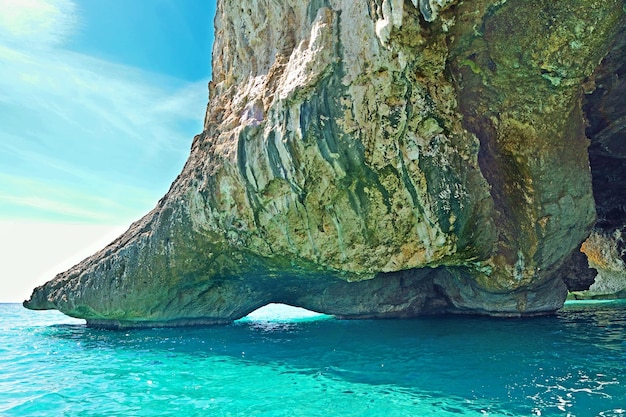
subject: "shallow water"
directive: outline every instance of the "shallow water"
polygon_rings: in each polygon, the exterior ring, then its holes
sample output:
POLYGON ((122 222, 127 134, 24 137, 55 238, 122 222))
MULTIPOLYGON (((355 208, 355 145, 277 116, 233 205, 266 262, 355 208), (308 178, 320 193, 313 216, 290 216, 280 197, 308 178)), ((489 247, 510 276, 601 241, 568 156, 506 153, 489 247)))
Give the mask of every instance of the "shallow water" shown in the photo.
POLYGON ((530 319, 495 319, 476 317, 442 317, 411 320, 341 321, 322 315, 301 315, 295 319, 286 317, 279 306, 269 313, 259 313, 228 326, 186 329, 149 329, 126 331, 108 331, 88 328, 81 322, 54 312, 31 312, 15 304, 0 304, 0 416, 365 416, 456 416, 460 415, 519 416, 626 416, 626 304, 622 302, 571 303, 555 316, 530 319))

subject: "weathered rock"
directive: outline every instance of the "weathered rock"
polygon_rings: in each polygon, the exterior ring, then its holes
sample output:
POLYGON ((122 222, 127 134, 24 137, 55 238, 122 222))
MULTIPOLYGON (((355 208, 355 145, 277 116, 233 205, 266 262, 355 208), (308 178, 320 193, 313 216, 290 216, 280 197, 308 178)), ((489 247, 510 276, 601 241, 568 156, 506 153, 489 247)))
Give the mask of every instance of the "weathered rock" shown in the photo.
POLYGON ((626 27, 623 26, 611 50, 594 73, 584 84, 583 108, 588 122, 586 132, 591 141, 589 152, 594 195, 598 219, 593 232, 583 245, 584 253, 588 256, 591 267, 599 273, 595 285, 570 290, 580 291, 573 295, 577 298, 595 298, 626 297, 626 271, 623 264, 626 259, 626 243, 622 237, 626 226, 626 56, 626 27))
POLYGON ((581 250, 586 255, 589 262, 589 266, 597 271, 598 273, 593 284, 578 291, 572 293, 573 298, 582 299, 617 298, 626 297, 626 265, 623 260, 624 254, 624 239, 621 231, 616 231, 610 235, 603 234, 595 230, 586 240, 583 244, 581 250))
POLYGON ((596 277, 598 273, 596 269, 591 268, 587 257, 584 253, 579 250, 572 252, 572 253, 568 259, 564 261, 555 274, 561 278, 565 284, 569 292, 588 290, 590 286, 594 284, 596 277))
POLYGON ((465 127, 476 134, 481 141, 479 160, 483 174, 490 184, 495 207, 495 220, 499 232, 498 247, 487 263, 497 271, 481 281, 486 288, 500 289, 530 285, 559 277, 554 270, 587 235, 594 221, 594 202, 590 195, 591 186, 586 154, 588 142, 584 134, 584 120, 581 110, 580 86, 609 49, 616 30, 623 27, 623 15, 618 12, 621 4, 615 3, 561 2, 548 4, 540 1, 504 2, 500 6, 484 5, 488 10, 483 20, 475 21, 477 2, 464 2, 458 10, 464 18, 454 26, 452 33, 461 32, 452 48, 453 71, 461 88, 459 96, 461 109, 465 116, 465 127), (464 27, 475 27, 475 34, 464 27))
POLYGON ((606 53, 624 18, 620 0, 584 0, 565 2, 477 0, 457 3, 451 0, 290 1, 246 1, 218 3, 212 79, 204 132, 194 138, 188 163, 158 206, 108 247, 36 290, 24 306, 36 309, 54 308, 98 326, 110 327, 228 323, 269 302, 282 302, 344 317, 405 317, 430 313, 455 312, 513 316, 541 314, 560 308, 567 291, 556 270, 590 232, 595 216, 579 87, 606 53))

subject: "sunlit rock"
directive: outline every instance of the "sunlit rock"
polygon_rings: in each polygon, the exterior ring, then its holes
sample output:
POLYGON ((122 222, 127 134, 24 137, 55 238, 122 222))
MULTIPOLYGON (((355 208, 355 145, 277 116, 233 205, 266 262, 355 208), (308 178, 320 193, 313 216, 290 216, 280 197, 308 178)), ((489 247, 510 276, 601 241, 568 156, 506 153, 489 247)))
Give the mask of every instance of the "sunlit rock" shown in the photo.
POLYGON ((623 249, 624 243, 624 238, 619 230, 610 235, 606 235, 595 230, 583 244, 581 250, 587 257, 589 262, 589 266, 597 271, 597 275, 594 282, 588 288, 581 291, 572 292, 571 297, 577 299, 601 299, 626 298, 626 265, 623 259, 625 254, 623 249))
POLYGON ((620 0, 594 0, 559 2, 524 1, 393 1, 260 1, 218 2, 210 98, 203 132, 194 138, 188 162, 159 205, 109 246, 36 290, 24 306, 35 309, 53 308, 103 327, 211 324, 233 321, 268 303, 280 302, 347 318, 409 317, 435 313, 472 313, 505 316, 525 316, 552 312, 561 306, 568 290, 556 271, 588 235, 596 219, 581 100, 582 85, 608 51, 625 18, 620 0))

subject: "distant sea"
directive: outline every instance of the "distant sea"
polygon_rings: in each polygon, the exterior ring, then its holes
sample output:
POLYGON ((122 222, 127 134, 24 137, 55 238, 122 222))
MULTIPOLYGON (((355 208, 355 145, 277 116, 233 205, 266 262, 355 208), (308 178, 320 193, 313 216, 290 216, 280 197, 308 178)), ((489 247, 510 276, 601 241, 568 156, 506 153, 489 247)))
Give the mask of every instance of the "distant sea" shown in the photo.
POLYGON ((626 416, 626 302, 569 302, 556 316, 527 319, 497 319, 481 317, 429 317, 411 320, 349 321, 273 305, 229 326, 193 328, 110 331, 87 328, 83 322, 53 312, 31 312, 16 304, 0 304, 0 416, 354 416, 626 416))

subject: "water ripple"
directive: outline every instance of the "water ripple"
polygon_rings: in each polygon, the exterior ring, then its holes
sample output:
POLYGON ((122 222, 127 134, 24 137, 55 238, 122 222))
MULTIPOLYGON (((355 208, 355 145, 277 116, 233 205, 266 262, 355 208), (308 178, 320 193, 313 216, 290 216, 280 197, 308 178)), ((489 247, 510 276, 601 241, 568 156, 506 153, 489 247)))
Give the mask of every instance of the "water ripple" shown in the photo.
POLYGON ((4 320, 0 323, 0 413, 4 416, 51 416, 151 415, 324 416, 488 415, 493 416, 625 416, 626 392, 626 310, 623 304, 615 305, 569 305, 556 316, 529 320, 506 320, 470 317, 425 318, 416 320, 340 321, 328 318, 297 321, 245 320, 229 326, 188 329, 146 329, 116 332, 93 329, 54 313, 47 317, 15 307, 0 306, 4 320))

